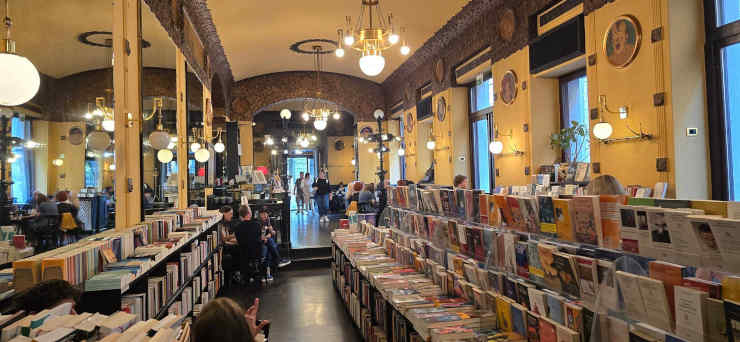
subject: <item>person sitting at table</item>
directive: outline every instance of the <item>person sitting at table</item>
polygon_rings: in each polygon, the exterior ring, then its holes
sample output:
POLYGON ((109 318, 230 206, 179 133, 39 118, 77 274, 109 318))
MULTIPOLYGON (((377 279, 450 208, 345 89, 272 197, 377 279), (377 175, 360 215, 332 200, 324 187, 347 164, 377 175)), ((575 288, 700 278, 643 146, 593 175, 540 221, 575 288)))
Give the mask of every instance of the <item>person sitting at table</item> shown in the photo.
POLYGON ((39 193, 38 198, 39 203, 38 212, 39 216, 55 216, 59 215, 57 203, 49 199, 46 195, 39 193))
MULTIPOLYGON (((272 225, 269 216, 269 210, 264 206, 260 211, 259 215, 260 223, 262 227, 264 244, 262 256, 266 263, 274 270, 276 267, 281 268, 291 263, 289 260, 281 260, 280 254, 276 241, 276 231, 272 225)), ((267 274, 267 281, 272 278, 271 274, 267 274)))
POLYGON ((240 251, 240 263, 242 282, 254 279, 261 273, 260 266, 264 241, 262 239, 262 231, 260 223, 256 220, 252 220, 252 212, 248 206, 243 205, 238 209, 239 219, 239 224, 233 229, 238 243, 240 251))

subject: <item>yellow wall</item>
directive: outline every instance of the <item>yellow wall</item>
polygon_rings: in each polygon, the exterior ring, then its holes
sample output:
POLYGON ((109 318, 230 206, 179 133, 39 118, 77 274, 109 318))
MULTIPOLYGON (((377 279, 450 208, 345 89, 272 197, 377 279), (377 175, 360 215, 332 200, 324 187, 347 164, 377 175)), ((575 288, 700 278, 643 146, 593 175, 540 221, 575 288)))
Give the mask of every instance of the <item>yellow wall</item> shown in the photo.
POLYGON ((239 121, 239 129, 241 150, 240 163, 241 166, 253 165, 254 161, 253 149, 252 122, 250 121, 239 121))
MULTIPOLYGON (((376 153, 372 153, 367 150, 370 148, 377 148, 377 144, 372 143, 359 144, 358 157, 359 180, 365 183, 378 183, 378 178, 377 174, 379 165, 379 161, 376 153)), ((363 127, 370 126, 375 134, 378 130, 378 126, 377 122, 371 121, 361 121, 357 123, 357 131, 358 137, 363 127)), ((389 153, 384 153, 384 167, 387 172, 389 165, 389 153)), ((387 132, 388 127, 387 122, 383 122, 383 131, 387 132)), ((386 181, 388 178, 388 174, 386 174, 386 181)))
POLYGON ((84 128, 84 122, 54 122, 49 124, 48 153, 49 158, 47 162, 48 168, 48 192, 55 192, 61 190, 69 190, 77 192, 84 186, 84 171, 85 149, 85 143, 75 146, 69 143, 66 139, 69 129, 76 126, 84 128), (51 161, 59 156, 60 154, 64 154, 64 161, 63 165, 59 167, 51 165, 51 161), (60 139, 64 136, 65 140, 60 139))
POLYGON ((435 183, 442 185, 453 185, 453 180, 456 175, 463 175, 470 178, 470 147, 469 100, 468 89, 463 87, 452 87, 434 95, 432 103, 433 111, 433 132, 436 144, 434 152, 435 170, 435 183), (440 102, 442 98, 446 104, 446 114, 443 121, 439 121, 440 102))
POLYGON ((331 184, 337 184, 341 182, 348 185, 354 178, 354 167, 351 163, 351 161, 354 157, 353 142, 354 136, 344 136, 338 137, 334 137, 328 137, 328 163, 327 167, 329 172, 329 180, 331 184), (336 141, 344 141, 344 150, 338 151, 334 148, 336 141))
POLYGON ((411 109, 404 111, 404 126, 406 131, 404 133, 404 140, 406 147, 406 178, 415 182, 418 182, 422 177, 424 171, 419 171, 417 155, 418 153, 418 143, 417 138, 418 126, 416 120, 416 108, 412 107, 411 109), (411 130, 409 131, 408 127, 411 122, 411 130), (408 118, 410 114, 411 119, 408 118))
MULTIPOLYGON (((433 158, 433 152, 425 147, 431 133, 433 123, 432 122, 432 118, 427 118, 425 121, 416 123, 417 131, 416 138, 416 169, 417 179, 412 180, 417 181, 424 177, 426 171, 432 166, 433 158)), ((435 172, 435 183, 437 183, 439 178, 435 172)))
POLYGON ((529 144, 527 150, 531 151, 530 156, 530 160, 531 174, 536 174, 541 165, 551 165, 560 159, 560 152, 550 148, 550 135, 560 130, 560 120, 561 110, 560 106, 559 81, 557 78, 541 78, 530 76, 527 89, 529 93, 530 106, 528 124, 528 130, 529 144))

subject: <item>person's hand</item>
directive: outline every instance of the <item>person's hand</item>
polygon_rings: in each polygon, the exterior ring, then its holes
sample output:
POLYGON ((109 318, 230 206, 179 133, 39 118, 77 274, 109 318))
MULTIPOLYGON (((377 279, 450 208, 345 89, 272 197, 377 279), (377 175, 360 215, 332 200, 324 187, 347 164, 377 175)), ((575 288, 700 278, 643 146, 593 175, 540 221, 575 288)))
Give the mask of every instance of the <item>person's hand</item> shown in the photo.
POLYGON ((251 333, 253 337, 257 335, 264 327, 270 323, 268 320, 262 320, 258 326, 256 322, 257 320, 257 315, 259 307, 259 299, 255 299, 254 304, 247 309, 244 316, 246 320, 251 333))

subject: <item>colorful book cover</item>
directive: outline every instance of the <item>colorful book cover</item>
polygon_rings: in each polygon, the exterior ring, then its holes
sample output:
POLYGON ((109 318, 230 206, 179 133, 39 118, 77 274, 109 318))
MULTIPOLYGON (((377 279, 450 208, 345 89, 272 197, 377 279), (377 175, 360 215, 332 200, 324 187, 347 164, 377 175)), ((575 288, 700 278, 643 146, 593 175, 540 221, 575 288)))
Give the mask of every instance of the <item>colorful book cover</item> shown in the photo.
POLYGON ((511 304, 511 319, 512 323, 513 331, 523 336, 527 336, 525 316, 526 309, 516 304, 511 304))
POLYGON ((558 271, 555 267, 554 263, 554 259, 555 247, 547 244, 542 243, 538 243, 538 251, 540 262, 542 266, 544 273, 544 282, 547 288, 554 289, 552 290, 558 291, 562 291, 562 286, 558 275, 558 271))
POLYGON ((703 210, 706 215, 718 215, 723 217, 727 217, 728 209, 727 202, 723 201, 707 200, 691 200, 691 208, 703 210))
POLYGON ((489 223, 488 214, 489 216, 489 206, 488 201, 489 203, 488 195, 484 193, 480 193, 479 196, 478 202, 479 214, 479 218, 477 222, 482 223, 480 224, 488 225, 489 223))
POLYGON ((541 316, 538 322, 539 324, 539 334, 540 338, 539 342, 557 342, 557 330, 555 324, 547 319, 542 317, 541 316))
POLYGON ((598 289, 597 260, 582 256, 575 256, 575 260, 577 267, 577 272, 579 279, 579 283, 581 294, 581 299, 588 303, 595 303, 598 289))
MULTIPOLYGON (((640 255, 640 237, 638 227, 637 212, 634 206, 619 206, 620 216, 620 228, 621 250, 640 255)), ((647 225, 645 222, 645 229, 647 229, 647 225)))
POLYGON ((571 296, 577 298, 580 296, 580 291, 578 283, 578 278, 573 259, 573 256, 568 254, 556 252, 557 253, 553 253, 553 259, 552 266, 557 272, 557 276, 562 287, 562 291, 571 296))
POLYGON ((555 214, 555 210, 552 196, 537 196, 539 211, 539 220, 540 230, 542 233, 552 237, 557 237, 557 230, 555 214))
POLYGON ((539 321, 540 321, 539 317, 535 315, 528 311, 526 314, 527 326, 526 324, 527 330, 527 342, 540 342, 540 325, 539 321))
POLYGON ((718 299, 722 299, 722 284, 715 282, 694 277, 688 277, 684 278, 681 284, 682 286, 690 288, 708 293, 710 298, 718 299))
POLYGON ((476 260, 481 262, 485 262, 487 256, 486 249, 484 244, 483 229, 476 227, 467 227, 467 232, 469 233, 467 236, 467 242, 468 248, 472 255, 476 260))
POLYGON ((452 215, 454 206, 454 198, 452 198, 452 192, 447 189, 440 189, 439 191, 441 208, 444 213, 444 215, 453 217, 456 215, 452 215))
POLYGON ((507 196, 506 198, 507 204, 511 211, 512 222, 510 229, 523 231, 527 231, 524 222, 524 218, 520 207, 520 203, 517 197, 507 196))
POLYGON ((576 241, 582 243, 602 246, 601 221, 599 203, 599 196, 577 196, 573 198, 573 202, 575 213, 575 233, 576 241))
POLYGON ((502 276, 503 290, 503 295, 507 297, 516 302, 518 297, 517 296, 518 292, 516 286, 516 282, 511 279, 508 277, 504 276, 503 278, 502 276))
POLYGON ((535 285, 530 284, 523 280, 519 280, 521 281, 516 282, 518 301, 517 299, 517 303, 527 308, 527 310, 531 310, 531 306, 529 296, 529 288, 533 288, 535 285))
POLYGON ((468 222, 472 222, 474 217, 473 213, 474 211, 474 207, 473 209, 475 202, 473 196, 473 192, 474 191, 465 189, 464 192, 464 197, 465 203, 464 214, 463 218, 468 222))
POLYGON ((564 304, 565 312, 565 320, 566 318, 565 326, 574 331, 581 332, 582 330, 582 307, 575 304, 569 303, 564 304))
POLYGON ((525 197, 519 197, 518 199, 521 213, 523 218, 524 226, 524 230, 531 233, 540 233, 538 213, 537 203, 535 198, 525 197))
POLYGON ((515 223, 513 219, 513 214, 510 207, 508 203, 508 197, 504 195, 494 195, 494 201, 500 215, 502 222, 507 225, 511 230, 515 223))
POLYGON ((492 227, 497 227, 503 223, 501 215, 502 215, 501 211, 498 207, 496 200, 496 195, 487 195, 488 205, 488 225, 492 227))
POLYGON ((683 282, 684 277, 687 271, 684 266, 661 261, 651 261, 649 264, 649 274, 651 278, 662 281, 665 288, 665 291, 672 317, 675 317, 675 301, 674 286, 680 286, 683 282))
POLYGON ((501 297, 496 297, 496 311, 498 320, 498 324, 500 329, 506 332, 512 332, 513 330, 511 312, 511 305, 508 301, 501 297))
POLYGON ((465 190, 463 189, 455 189, 455 195, 456 213, 455 217, 462 219, 465 219, 466 215, 466 209, 465 190))
POLYGON ((565 325, 565 320, 563 302, 562 297, 546 292, 545 295, 545 300, 547 311, 547 317, 560 324, 565 325))
POLYGON ((470 227, 465 225, 458 225, 458 229, 460 249, 460 253, 468 257, 472 257, 472 250, 470 250, 469 240, 468 238, 471 234, 470 227))
POLYGON ((524 278, 529 278, 529 266, 527 258, 528 248, 528 243, 521 241, 517 241, 515 246, 516 260, 517 267, 516 268, 518 275, 524 278))
POLYGON ((472 209, 470 221, 477 223, 480 223, 480 213, 481 215, 480 200, 481 194, 484 193, 480 190, 476 189, 477 190, 472 190, 472 206, 471 204, 472 209))
POLYGON ((620 216, 619 205, 624 205, 626 202, 626 196, 620 195, 600 195, 600 202, 599 200, 603 240, 603 247, 607 248, 616 249, 620 249, 620 216))
POLYGON ((540 261, 539 255, 538 242, 534 240, 528 240, 527 243, 527 255, 529 271, 529 279, 536 283, 541 284, 544 282, 544 270, 540 261))
POLYGON ((575 241, 574 224, 574 216, 572 204, 572 199, 553 199, 553 205, 555 213, 557 236, 560 239, 568 241, 575 241))
POLYGON ((458 254, 460 251, 460 244, 457 223, 453 220, 447 221, 448 244, 450 249, 458 254))

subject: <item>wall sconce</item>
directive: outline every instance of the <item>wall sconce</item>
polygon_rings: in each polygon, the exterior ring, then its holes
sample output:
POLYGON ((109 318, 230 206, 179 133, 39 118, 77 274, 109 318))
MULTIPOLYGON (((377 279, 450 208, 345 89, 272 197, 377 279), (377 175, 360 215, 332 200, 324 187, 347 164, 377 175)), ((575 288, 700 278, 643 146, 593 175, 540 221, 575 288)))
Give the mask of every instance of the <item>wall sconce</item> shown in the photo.
POLYGON ((601 143, 608 144, 614 142, 621 142, 635 140, 649 140, 653 138, 651 134, 644 132, 641 124, 638 132, 630 128, 628 124, 626 126, 628 130, 634 134, 633 136, 609 139, 613 132, 613 128, 611 124, 605 121, 603 117, 603 113, 618 114, 620 119, 626 119, 629 113, 629 109, 626 105, 620 107, 615 111, 608 108, 606 95, 599 95, 600 114, 600 121, 593 126, 593 134, 601 143))
POLYGON ((511 143, 511 152, 507 153, 503 153, 504 147, 503 141, 499 140, 499 136, 503 136, 511 138, 513 137, 513 131, 510 129, 508 134, 504 134, 500 133, 498 129, 498 125, 494 123, 494 137, 493 141, 489 145, 489 152, 495 155, 522 155, 525 153, 517 148, 516 144, 511 143))
POLYGON ((436 145, 436 143, 434 133, 432 128, 430 126, 430 131, 428 139, 426 143, 426 148, 433 151, 435 149, 436 145))
POLYGON ((64 161, 63 162, 64 156, 64 154, 60 154, 59 157, 53 160, 52 161, 52 165, 59 167, 60 167, 63 165, 64 161))

